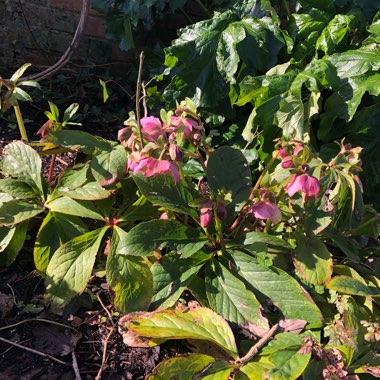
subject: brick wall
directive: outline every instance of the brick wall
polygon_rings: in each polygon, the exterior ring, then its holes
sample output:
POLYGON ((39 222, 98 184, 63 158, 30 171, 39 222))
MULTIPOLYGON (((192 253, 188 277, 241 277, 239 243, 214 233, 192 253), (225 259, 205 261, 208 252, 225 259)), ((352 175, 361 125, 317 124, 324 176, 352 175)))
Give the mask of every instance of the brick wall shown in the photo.
MULTIPOLYGON (((0 0, 0 76, 7 77, 23 63, 30 62, 34 65, 45 67, 55 63, 70 44, 76 29, 79 18, 81 6, 81 0, 0 0)), ((94 10, 90 10, 85 31, 79 46, 72 57, 71 61, 86 65, 95 63, 100 64, 107 63, 113 59, 125 59, 127 55, 120 52, 118 48, 105 38, 105 25, 104 18, 94 10)))

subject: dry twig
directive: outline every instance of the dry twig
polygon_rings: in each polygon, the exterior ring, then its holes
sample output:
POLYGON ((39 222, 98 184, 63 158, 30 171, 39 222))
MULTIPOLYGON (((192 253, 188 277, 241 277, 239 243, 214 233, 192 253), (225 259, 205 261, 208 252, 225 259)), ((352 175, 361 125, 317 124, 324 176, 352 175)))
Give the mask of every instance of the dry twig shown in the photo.
POLYGON ((76 359, 75 351, 72 351, 72 365, 75 375, 75 379, 77 380, 81 380, 80 372, 78 366, 77 357, 76 359))

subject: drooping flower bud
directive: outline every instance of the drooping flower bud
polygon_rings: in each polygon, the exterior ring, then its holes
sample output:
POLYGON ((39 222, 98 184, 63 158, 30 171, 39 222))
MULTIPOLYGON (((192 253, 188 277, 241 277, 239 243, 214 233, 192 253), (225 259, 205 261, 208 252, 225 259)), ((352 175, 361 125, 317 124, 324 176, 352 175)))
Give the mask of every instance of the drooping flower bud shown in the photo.
POLYGON ((203 228, 207 228, 210 224, 212 221, 213 217, 212 208, 212 204, 210 200, 209 200, 205 202, 200 206, 200 223, 203 228))
POLYGON ((178 167, 173 163, 167 160, 158 160, 154 158, 150 157, 145 157, 140 159, 137 165, 133 167, 133 174, 139 173, 146 177, 150 177, 157 174, 166 174, 171 175, 176 183, 179 181, 180 177, 178 167))
POLYGON ((306 173, 302 174, 298 174, 293 177, 290 182, 285 188, 291 198, 297 191, 302 191, 304 194, 304 201, 306 202, 309 198, 313 197, 317 199, 320 188, 320 185, 318 179, 306 173))
POLYGON ((251 207, 250 211, 254 216, 255 218, 264 220, 269 219, 274 224, 276 224, 280 222, 282 217, 281 211, 279 209, 275 204, 267 201, 260 200, 252 206, 251 207))
POLYGON ((169 150, 170 158, 174 161, 182 161, 183 155, 183 153, 180 147, 177 145, 173 143, 169 145, 169 150))
POLYGON ((218 202, 216 208, 216 214, 219 219, 223 221, 224 220, 226 219, 227 215, 227 211, 225 206, 223 202, 218 202))

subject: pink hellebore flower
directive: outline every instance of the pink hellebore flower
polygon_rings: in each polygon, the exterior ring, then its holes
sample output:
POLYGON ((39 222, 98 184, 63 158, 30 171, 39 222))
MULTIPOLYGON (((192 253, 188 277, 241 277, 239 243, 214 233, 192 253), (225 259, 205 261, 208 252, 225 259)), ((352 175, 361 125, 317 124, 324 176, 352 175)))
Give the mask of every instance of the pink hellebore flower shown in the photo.
POLYGON ((198 124, 194 119, 190 118, 185 118, 178 116, 172 116, 170 119, 171 125, 178 129, 179 128, 183 125, 184 129, 184 133, 186 137, 189 137, 193 131, 193 130, 197 130, 200 128, 198 124))
POLYGON ((159 174, 166 174, 171 175, 176 183, 180 180, 179 172, 178 167, 173 163, 167 160, 158 160, 154 158, 148 157, 140 159, 137 165, 133 167, 133 174, 139 173, 146 177, 150 177, 159 174))
POLYGON ((275 204, 267 201, 260 200, 251 207, 250 212, 253 214, 255 218, 264 220, 269 219, 274 224, 276 224, 280 222, 282 217, 281 211, 279 209, 275 204))
POLYGON ((151 142, 155 142, 160 136, 164 136, 165 138, 165 133, 162 127, 162 125, 160 119, 153 116, 146 116, 148 117, 143 117, 140 121, 142 128, 141 130, 144 138, 148 141, 151 142))
POLYGON ((212 204, 210 200, 209 200, 205 202, 200 206, 200 223, 203 228, 207 228, 210 224, 212 222, 213 216, 212 208, 212 204))
POLYGON ((318 179, 305 173, 303 174, 298 174, 293 177, 289 184, 285 188, 291 198, 297 191, 303 191, 305 203, 309 198, 313 197, 317 199, 320 188, 320 185, 318 179))

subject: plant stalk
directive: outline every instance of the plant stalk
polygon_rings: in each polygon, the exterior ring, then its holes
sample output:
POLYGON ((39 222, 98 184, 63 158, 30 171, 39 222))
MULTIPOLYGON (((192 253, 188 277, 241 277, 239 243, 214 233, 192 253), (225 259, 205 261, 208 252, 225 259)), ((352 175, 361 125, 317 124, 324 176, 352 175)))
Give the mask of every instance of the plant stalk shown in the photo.
POLYGON ((16 102, 17 103, 13 106, 15 113, 18 125, 22 140, 25 142, 29 142, 24 122, 19 104, 16 102))
POLYGON ((195 0, 195 2, 201 9, 208 18, 211 18, 212 16, 212 14, 207 7, 203 4, 201 0, 195 0))

